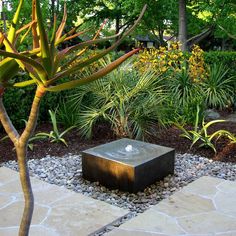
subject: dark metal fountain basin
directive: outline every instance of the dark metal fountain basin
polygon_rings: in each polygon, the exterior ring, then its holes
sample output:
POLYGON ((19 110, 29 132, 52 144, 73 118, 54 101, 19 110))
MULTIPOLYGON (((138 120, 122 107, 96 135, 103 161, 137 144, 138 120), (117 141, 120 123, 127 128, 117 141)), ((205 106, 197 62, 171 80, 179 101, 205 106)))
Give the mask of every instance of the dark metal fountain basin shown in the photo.
POLYGON ((82 167, 83 177, 91 181, 98 181, 105 186, 114 189, 119 189, 124 191, 135 192, 142 190, 149 185, 157 181, 162 179, 166 176, 174 173, 175 149, 170 148, 125 138, 92 148, 86 150, 82 152, 82 167))

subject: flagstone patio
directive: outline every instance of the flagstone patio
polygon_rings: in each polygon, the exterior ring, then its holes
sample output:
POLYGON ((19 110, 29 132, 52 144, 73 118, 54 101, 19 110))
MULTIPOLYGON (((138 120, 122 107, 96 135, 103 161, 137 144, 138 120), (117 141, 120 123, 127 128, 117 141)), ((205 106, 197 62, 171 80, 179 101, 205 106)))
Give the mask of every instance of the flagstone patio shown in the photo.
POLYGON ((118 228, 106 234, 108 236, 189 236, 236 236, 236 182, 233 182, 210 177, 202 177, 182 189, 181 191, 177 192, 167 199, 154 206, 145 212, 125 223, 118 228))
MULTIPOLYGON (((152 207, 148 210, 106 234, 108 236, 236 236, 236 182, 228 181, 211 177, 201 177, 167 199, 152 207)), ((49 184, 32 177, 33 190, 35 195, 35 209, 30 232, 30 236, 65 236, 88 235, 97 231, 128 213, 128 211, 65 189, 65 188, 49 184)), ((9 236, 13 236, 17 235, 18 227, 23 208, 23 199, 18 178, 18 173, 7 168, 1 167, 0 172, 0 235, 9 236)))
MULTIPOLYGON (((73 192, 58 186, 49 184, 32 177, 32 184, 35 197, 35 208, 30 231, 30 236, 75 236, 79 235, 81 236, 90 234, 113 222, 128 213, 128 211, 106 203, 101 201, 96 200, 78 193, 73 192)), ((18 173, 2 166, 0 169, 0 235, 9 236, 13 236, 17 235, 24 204, 19 181, 18 173)))

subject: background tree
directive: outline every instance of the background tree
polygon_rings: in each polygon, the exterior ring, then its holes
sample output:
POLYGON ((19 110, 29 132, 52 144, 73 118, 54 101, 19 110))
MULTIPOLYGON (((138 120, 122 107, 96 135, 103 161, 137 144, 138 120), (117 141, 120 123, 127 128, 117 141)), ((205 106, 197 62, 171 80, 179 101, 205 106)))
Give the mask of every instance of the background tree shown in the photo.
MULTIPOLYGON (((136 16, 144 4, 148 5, 147 11, 141 25, 135 30, 134 35, 151 35, 155 37, 156 41, 161 45, 165 44, 164 36, 168 36, 169 39, 179 38, 183 41, 182 36, 186 35, 186 42, 182 43, 184 47, 186 43, 189 49, 194 44, 202 42, 206 38, 211 39, 204 45, 206 49, 211 48, 216 44, 222 48, 227 48, 227 45, 234 45, 235 40, 229 38, 228 34, 222 28, 233 35, 236 35, 236 18, 235 14, 236 10, 235 4, 235 0, 211 0, 207 1, 201 0, 171 0, 167 1, 163 0, 114 0, 97 0, 93 1, 83 0, 66 0, 68 8, 68 24, 65 29, 66 32, 72 27, 74 23, 80 21, 85 23, 80 27, 83 28, 100 25, 104 20, 108 18, 108 22, 106 34, 110 34, 114 32, 119 32, 123 30, 134 22, 136 16), (186 16, 179 16, 179 12, 184 15, 184 11, 186 16), (185 28, 187 33, 182 33, 185 28), (180 12, 180 9, 187 10, 180 12), (222 42, 218 45, 217 41, 222 42)), ((48 27, 52 25, 54 12, 58 14, 58 18, 62 19, 62 12, 64 1, 60 0, 42 0, 41 5, 44 16, 44 20, 48 22, 48 27)), ((30 11, 30 4, 24 1, 24 10, 21 12, 24 23, 27 23, 27 18, 23 18, 28 15, 30 11)), ((10 0, 14 9, 17 7, 18 0, 10 0)))
POLYGON ((187 26, 186 9, 186 0, 179 0, 179 25, 178 40, 180 41, 181 45, 182 52, 187 50, 187 26))

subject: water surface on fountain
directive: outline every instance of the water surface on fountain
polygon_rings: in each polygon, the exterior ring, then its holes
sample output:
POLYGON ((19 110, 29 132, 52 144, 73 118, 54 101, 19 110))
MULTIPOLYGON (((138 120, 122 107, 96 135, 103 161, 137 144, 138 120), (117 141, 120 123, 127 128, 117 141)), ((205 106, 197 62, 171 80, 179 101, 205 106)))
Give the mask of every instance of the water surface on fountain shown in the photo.
POLYGON ((108 144, 101 145, 97 147, 89 149, 88 152, 93 155, 120 162, 132 165, 136 165, 150 160, 154 158, 158 155, 161 155, 166 152, 166 147, 164 147, 152 144, 130 139, 122 139, 110 143, 108 144))

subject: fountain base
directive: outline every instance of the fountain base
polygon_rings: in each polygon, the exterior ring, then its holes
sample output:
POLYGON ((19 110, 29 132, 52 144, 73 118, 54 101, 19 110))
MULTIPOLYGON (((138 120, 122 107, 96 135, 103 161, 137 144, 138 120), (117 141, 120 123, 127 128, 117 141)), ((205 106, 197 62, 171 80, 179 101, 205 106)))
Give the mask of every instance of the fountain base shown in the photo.
POLYGON ((175 149, 170 148, 138 141, 125 138, 92 148, 86 150, 82 152, 82 170, 84 178, 91 181, 97 181, 107 187, 114 189, 119 189, 125 191, 134 192, 134 193, 142 190, 149 185, 157 181, 162 179, 168 175, 174 173, 175 149))

